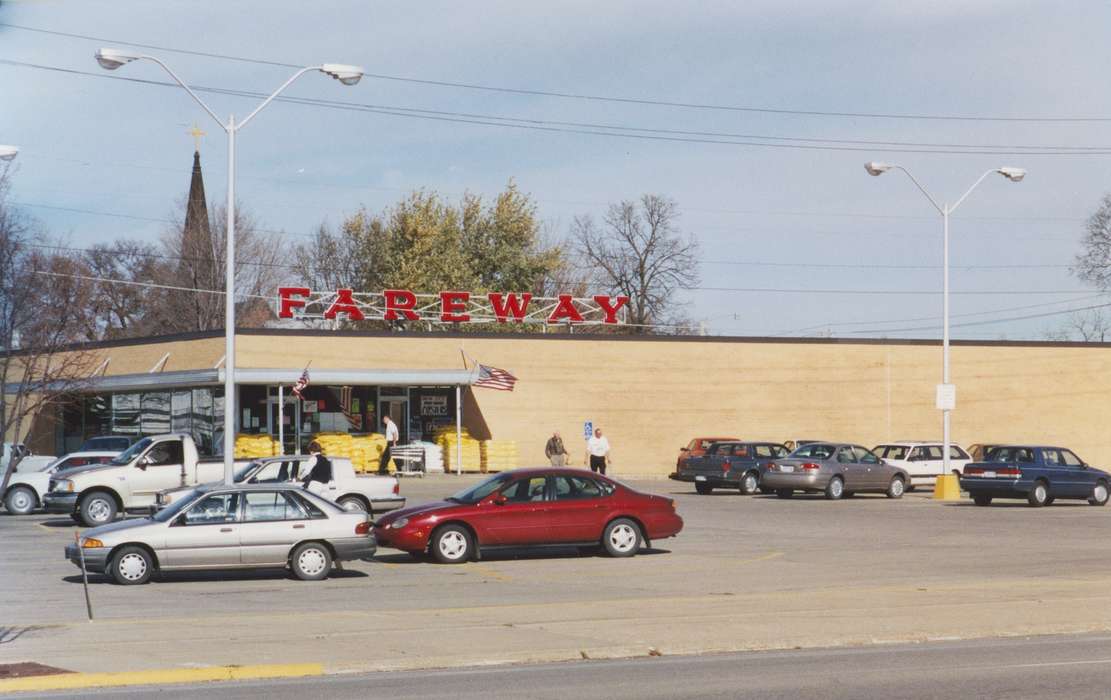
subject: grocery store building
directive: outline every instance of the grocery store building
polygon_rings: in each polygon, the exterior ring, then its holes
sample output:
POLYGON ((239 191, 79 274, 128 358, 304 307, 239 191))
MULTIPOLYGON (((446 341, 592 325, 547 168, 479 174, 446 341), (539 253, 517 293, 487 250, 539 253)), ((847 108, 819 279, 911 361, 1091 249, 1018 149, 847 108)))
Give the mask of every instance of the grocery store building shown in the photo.
MULTIPOLYGON (((515 444, 518 466, 543 464, 545 441, 560 430, 575 465, 583 465, 585 425, 600 426, 611 441, 615 475, 664 476, 674 467, 678 447, 698 435, 729 435, 749 439, 831 439, 871 445, 890 440, 938 440, 941 420, 933 399, 940 372, 940 347, 937 341, 885 341, 496 333, 482 334, 360 332, 281 329, 245 329, 237 332, 235 419, 238 433, 278 436, 280 392, 285 450, 303 449, 312 436, 320 432, 363 434, 381 431, 382 415, 392 415, 406 444, 455 429, 456 409, 469 439, 515 444), (519 379, 513 392, 474 387, 475 374, 465 366, 462 351, 482 364, 507 370, 519 379), (308 365, 311 381, 300 401, 288 391, 308 365)), ((952 436, 959 443, 1029 442, 1067 445, 1091 463, 1101 464, 1111 412, 1111 344, 989 341, 955 343, 952 350, 952 378, 958 389, 952 436)), ((79 348, 97 370, 84 387, 82 399, 50 416, 39 416, 28 439, 39 453, 63 453, 87 437, 102 434, 143 435, 178 430, 191 432, 205 451, 214 452, 220 444, 224 398, 222 389, 223 331, 88 344, 79 348)), ((461 466, 468 471, 478 470, 477 452, 468 451, 461 466)))

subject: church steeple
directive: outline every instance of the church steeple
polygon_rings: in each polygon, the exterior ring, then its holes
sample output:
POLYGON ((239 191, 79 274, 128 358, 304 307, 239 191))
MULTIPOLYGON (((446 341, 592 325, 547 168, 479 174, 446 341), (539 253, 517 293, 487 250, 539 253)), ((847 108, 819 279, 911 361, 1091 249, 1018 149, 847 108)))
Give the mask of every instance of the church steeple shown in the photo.
POLYGON ((197 149, 194 154, 192 173, 184 225, 185 240, 200 238, 205 239, 210 238, 209 222, 199 152, 197 149))

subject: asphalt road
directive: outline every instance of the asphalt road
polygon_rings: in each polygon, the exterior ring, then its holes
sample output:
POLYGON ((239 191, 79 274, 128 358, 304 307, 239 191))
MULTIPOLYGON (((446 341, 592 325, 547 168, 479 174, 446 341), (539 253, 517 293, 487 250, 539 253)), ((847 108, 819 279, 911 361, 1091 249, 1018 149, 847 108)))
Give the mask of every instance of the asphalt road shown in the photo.
MULTIPOLYGON (((813 699, 884 700, 928 698, 1033 699, 1105 700, 1111 693, 1111 636, 1068 636, 856 648, 665 657, 423 672, 356 674, 281 681, 150 687, 82 693, 84 697, 125 699, 153 697, 184 700, 344 698, 400 698, 462 700, 489 700, 529 698, 590 700, 700 698, 783 700, 813 699)), ((33 697, 67 697, 63 693, 33 697)))

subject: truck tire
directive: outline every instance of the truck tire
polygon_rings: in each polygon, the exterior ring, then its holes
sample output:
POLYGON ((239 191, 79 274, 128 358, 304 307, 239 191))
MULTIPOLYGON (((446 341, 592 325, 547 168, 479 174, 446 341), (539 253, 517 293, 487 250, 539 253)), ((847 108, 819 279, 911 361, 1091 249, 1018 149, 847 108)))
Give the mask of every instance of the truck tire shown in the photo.
POLYGON ((705 482, 695 482, 696 492, 701 495, 707 495, 713 493, 713 487, 705 482))
POLYGON ((118 513, 118 508, 114 498, 109 493, 102 491, 94 491, 82 497, 78 509, 80 522, 88 527, 94 527, 112 522, 118 513))
POLYGON ((9 490, 4 500, 5 507, 10 514, 15 515, 27 515, 33 512, 38 503, 38 500, 34 490, 26 486, 15 486, 9 490))
POLYGON ((346 511, 351 512, 361 512, 366 513, 370 511, 365 501, 360 497, 355 495, 345 495, 337 500, 337 504, 346 511))

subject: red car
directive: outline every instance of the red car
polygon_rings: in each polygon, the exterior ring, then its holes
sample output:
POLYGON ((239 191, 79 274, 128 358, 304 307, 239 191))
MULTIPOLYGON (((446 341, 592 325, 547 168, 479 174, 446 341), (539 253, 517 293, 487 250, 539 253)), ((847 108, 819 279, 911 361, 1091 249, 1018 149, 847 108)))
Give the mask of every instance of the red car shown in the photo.
POLYGON ((544 545, 601 546, 613 557, 630 557, 650 541, 675 536, 684 527, 672 499, 640 493, 611 479, 579 469, 557 468, 518 469, 497 474, 444 500, 392 512, 377 520, 374 531, 378 546, 399 549, 419 557, 429 552, 440 563, 459 563, 479 557, 482 548, 544 545))
POLYGON ((677 471, 683 470, 687 462, 687 458, 703 456, 710 445, 716 442, 737 442, 740 438, 730 437, 695 437, 685 446, 680 448, 676 466, 677 471))

